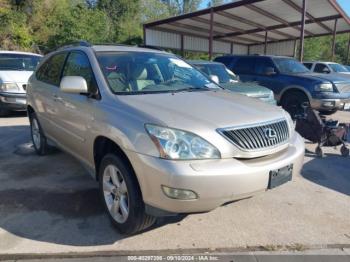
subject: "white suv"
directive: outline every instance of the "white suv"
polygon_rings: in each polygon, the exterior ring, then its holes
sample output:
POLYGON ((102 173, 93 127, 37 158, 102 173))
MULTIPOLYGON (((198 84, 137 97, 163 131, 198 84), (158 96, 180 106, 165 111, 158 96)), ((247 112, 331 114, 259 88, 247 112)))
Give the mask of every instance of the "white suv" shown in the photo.
POLYGON ((0 51, 0 116, 6 115, 11 111, 26 111, 26 86, 29 78, 32 74, 36 67, 40 61, 42 56, 37 54, 24 52, 10 51, 0 51))

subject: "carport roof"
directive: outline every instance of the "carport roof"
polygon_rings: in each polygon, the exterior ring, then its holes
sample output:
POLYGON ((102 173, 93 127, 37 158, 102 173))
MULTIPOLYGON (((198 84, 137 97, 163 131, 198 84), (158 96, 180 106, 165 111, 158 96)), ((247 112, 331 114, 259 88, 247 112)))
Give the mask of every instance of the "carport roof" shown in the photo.
MULTIPOLYGON (((266 40, 268 43, 295 39, 299 38, 302 26, 302 10, 303 0, 242 0, 186 14, 144 24, 144 28, 162 31, 171 32, 179 34, 208 38, 212 32, 212 39, 247 45, 265 44, 265 35, 267 31, 266 40), (212 31, 211 29, 211 15, 213 15, 212 31)), ((308 0, 306 8, 305 25, 305 37, 311 37, 328 35, 332 35, 336 24, 336 30, 338 34, 350 32, 350 19, 345 12, 338 4, 335 0, 308 0)))

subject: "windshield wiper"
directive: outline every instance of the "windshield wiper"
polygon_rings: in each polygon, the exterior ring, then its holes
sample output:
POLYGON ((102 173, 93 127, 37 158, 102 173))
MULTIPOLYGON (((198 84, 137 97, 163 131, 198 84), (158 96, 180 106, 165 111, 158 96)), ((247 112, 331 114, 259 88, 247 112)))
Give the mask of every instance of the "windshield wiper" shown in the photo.
POLYGON ((207 91, 211 89, 207 87, 185 87, 187 88, 182 88, 174 90, 169 91, 175 93, 180 92, 186 92, 201 91, 207 91))

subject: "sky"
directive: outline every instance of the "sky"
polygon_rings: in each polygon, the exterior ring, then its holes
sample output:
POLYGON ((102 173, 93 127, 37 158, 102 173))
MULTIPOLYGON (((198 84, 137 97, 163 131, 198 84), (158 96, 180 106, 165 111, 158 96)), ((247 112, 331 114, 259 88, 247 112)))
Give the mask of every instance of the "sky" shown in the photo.
MULTIPOLYGON (((350 0, 337 0, 337 1, 346 12, 348 15, 349 17, 350 15, 350 0)), ((201 8, 207 8, 207 7, 209 0, 204 0, 206 1, 202 1, 201 6, 201 8)))
POLYGON ((350 1, 348 0, 337 0, 337 1, 346 12, 348 15, 349 17, 350 15, 350 1))

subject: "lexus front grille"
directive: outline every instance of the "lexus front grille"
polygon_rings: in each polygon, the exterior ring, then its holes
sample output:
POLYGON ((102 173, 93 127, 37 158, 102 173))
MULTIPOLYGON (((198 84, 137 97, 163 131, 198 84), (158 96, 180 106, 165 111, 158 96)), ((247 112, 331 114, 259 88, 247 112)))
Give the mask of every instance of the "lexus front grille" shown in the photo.
POLYGON ((252 151, 268 149, 282 145, 288 142, 289 138, 289 130, 287 122, 285 119, 279 119, 279 120, 247 126, 236 127, 220 129, 218 131, 231 142, 238 147, 243 150, 248 151, 252 151))

